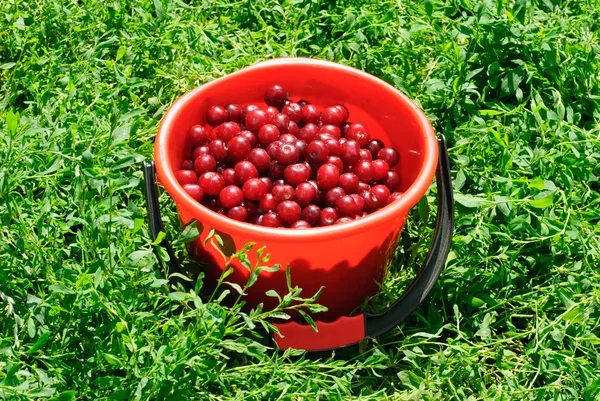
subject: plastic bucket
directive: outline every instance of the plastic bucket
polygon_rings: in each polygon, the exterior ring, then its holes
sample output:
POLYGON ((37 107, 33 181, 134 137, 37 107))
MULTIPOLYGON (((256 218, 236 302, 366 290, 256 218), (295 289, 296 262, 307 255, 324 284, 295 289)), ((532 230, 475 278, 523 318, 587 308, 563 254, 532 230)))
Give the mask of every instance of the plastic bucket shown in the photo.
MULTIPOLYGON (((210 265, 205 272, 208 284, 216 282, 224 267, 224 259, 212 245, 204 245, 204 240, 212 228, 224 238, 226 253, 232 253, 251 241, 265 248, 271 256, 270 264, 290 265, 292 283, 302 288, 305 298, 314 294, 321 286, 325 287, 318 302, 328 307, 328 311, 314 316, 322 322, 329 322, 347 316, 378 290, 377 284, 384 280, 409 211, 422 198, 432 182, 438 166, 438 140, 430 123, 422 111, 405 95, 380 79, 356 69, 326 61, 300 58, 283 58, 261 62, 205 84, 186 93, 174 102, 162 119, 155 142, 155 160, 158 180, 174 200, 183 224, 197 219, 203 226, 201 237, 190 246, 192 257, 210 265), (184 160, 191 157, 189 140, 187 134, 192 125, 205 123, 204 116, 211 105, 262 103, 264 89, 276 83, 283 85, 295 100, 308 99, 319 108, 342 102, 350 111, 350 121, 360 121, 368 127, 373 138, 384 140, 385 145, 394 147, 400 152, 400 162, 396 169, 401 178, 401 190, 405 193, 399 200, 364 218, 345 224, 301 230, 263 227, 233 220, 214 212, 193 200, 178 183, 174 174, 184 160)), ((262 273, 245 298, 250 307, 263 303, 267 309, 276 306, 276 299, 264 295, 266 291, 273 289, 282 294, 287 293, 285 268, 277 272, 262 273)), ((249 277, 249 271, 239 264, 233 263, 234 272, 226 280, 243 285, 249 277)), ((255 252, 250 252, 250 262, 255 264, 255 252)))

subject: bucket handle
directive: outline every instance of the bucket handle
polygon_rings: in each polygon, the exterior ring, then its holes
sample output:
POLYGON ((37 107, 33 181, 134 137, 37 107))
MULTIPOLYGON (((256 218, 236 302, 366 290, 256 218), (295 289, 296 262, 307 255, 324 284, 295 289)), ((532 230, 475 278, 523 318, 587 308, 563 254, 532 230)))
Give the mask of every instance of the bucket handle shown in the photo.
MULTIPOLYGON (((272 338, 263 332, 260 342, 266 345, 276 344, 279 349, 295 348, 318 353, 342 349, 356 345, 366 337, 374 338, 387 332, 398 325, 412 313, 428 296, 445 265, 450 248, 454 226, 454 205, 448 152, 446 141, 443 135, 438 138, 439 155, 436 174, 438 203, 437 220, 431 247, 423 265, 412 282, 402 296, 383 312, 375 314, 363 313, 349 317, 342 317, 332 322, 316 322, 318 333, 309 326, 294 322, 275 324, 281 335, 274 334, 272 338)), ((152 236, 155 241, 160 231, 164 231, 160 213, 154 162, 144 162, 145 192, 152 236)), ((167 271, 172 282, 180 284, 188 291, 192 289, 192 284, 172 273, 186 274, 165 236, 160 244, 166 251, 170 258, 167 271)), ((157 259, 162 260, 156 248, 157 259)), ((199 294, 205 302, 207 297, 199 294)))

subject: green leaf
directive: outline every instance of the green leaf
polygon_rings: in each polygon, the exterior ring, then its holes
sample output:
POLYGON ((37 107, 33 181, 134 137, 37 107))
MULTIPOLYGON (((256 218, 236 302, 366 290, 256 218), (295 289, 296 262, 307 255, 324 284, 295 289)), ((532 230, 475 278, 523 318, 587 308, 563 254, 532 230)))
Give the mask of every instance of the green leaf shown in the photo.
POLYGON ((533 188, 540 190, 543 190, 544 188, 544 180, 540 177, 536 177, 529 183, 528 188, 532 189, 533 188))
POLYGON ((455 201, 468 208, 475 208, 486 205, 490 203, 487 199, 467 194, 456 193, 454 196, 455 201))
POLYGON ((298 310, 298 312, 304 319, 313 329, 316 332, 318 332, 318 328, 312 317, 302 310, 298 310))
POLYGON ((75 294, 75 291, 70 288, 69 288, 62 284, 54 284, 49 287, 49 288, 52 292, 64 294, 68 294, 70 295, 75 294))
POLYGON ((127 49, 123 46, 120 46, 117 51, 116 57, 116 61, 119 61, 124 55, 127 49))
POLYGON ((34 344, 27 352, 29 354, 33 353, 37 351, 45 345, 48 341, 51 335, 51 332, 47 331, 48 332, 43 332, 38 339, 34 344))
POLYGON ((197 221, 192 221, 191 223, 186 226, 182 232, 179 237, 180 242, 190 242, 195 240, 200 236, 201 232, 197 221))
POLYGON ((8 62, 10 63, 5 63, 1 65, 0 64, 0 69, 3 70, 5 70, 13 68, 16 64, 15 62, 8 62))
POLYGON ((164 18, 165 14, 165 12, 162 4, 160 0, 154 0, 154 5, 158 19, 160 19, 164 18))
POLYGON ((552 205, 555 191, 551 191, 549 192, 543 192, 538 195, 533 199, 528 200, 529 205, 533 207, 541 209, 546 208, 552 205))

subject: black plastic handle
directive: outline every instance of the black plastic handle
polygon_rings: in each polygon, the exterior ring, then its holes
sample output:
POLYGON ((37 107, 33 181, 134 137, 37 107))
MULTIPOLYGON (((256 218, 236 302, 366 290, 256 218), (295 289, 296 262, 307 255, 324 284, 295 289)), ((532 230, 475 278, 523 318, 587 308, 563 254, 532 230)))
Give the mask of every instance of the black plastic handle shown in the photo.
MULTIPOLYGON (((364 336, 374 338, 387 332, 402 322, 421 304, 431 291, 445 265, 450 248, 454 227, 454 204, 449 159, 445 138, 441 136, 438 140, 439 152, 436 176, 438 205, 437 220, 431 247, 424 263, 413 281, 399 299, 383 312, 376 314, 363 313, 364 323, 364 336)), ((144 162, 145 192, 152 236, 155 241, 160 231, 164 231, 158 200, 158 192, 154 162, 144 162)), ((173 273, 186 274, 166 237, 159 244, 166 250, 170 259, 167 263, 170 280, 175 284, 181 284, 187 291, 193 287, 191 283, 171 274, 173 273)), ((329 349, 320 349, 311 352, 320 354, 334 349, 337 351, 355 346, 356 342, 329 349)), ((272 335, 265 336, 262 332, 264 338, 257 340, 266 345, 271 346, 274 342, 272 335)), ((156 252, 157 258, 162 261, 160 254, 156 252)), ((207 296, 200 295, 205 301, 207 296)))
POLYGON ((454 204, 449 159, 445 138, 441 136, 438 140, 439 149, 438 166, 436 174, 438 206, 436 225, 431 247, 424 263, 416 277, 401 297, 384 312, 377 314, 365 314, 365 335, 371 337, 377 337, 394 328, 410 315, 424 300, 429 294, 445 265, 450 249, 454 227, 454 204))

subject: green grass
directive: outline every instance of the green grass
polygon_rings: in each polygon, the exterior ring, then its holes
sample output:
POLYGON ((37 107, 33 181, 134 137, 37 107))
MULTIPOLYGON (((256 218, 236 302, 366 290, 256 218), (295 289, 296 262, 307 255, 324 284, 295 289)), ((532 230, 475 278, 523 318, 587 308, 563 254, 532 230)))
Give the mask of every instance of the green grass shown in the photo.
MULTIPOLYGON (((600 400, 600 195, 600 4, 597 0, 437 1, 282 0, 230 1, 28 1, 0 0, 0 399, 257 400, 345 399, 380 400, 600 400), (360 68, 389 82, 414 98, 449 141, 456 200, 456 230, 448 265, 430 297, 403 325, 380 339, 366 341, 358 355, 341 359, 308 359, 300 353, 275 353, 239 336, 242 330, 263 320, 264 314, 244 319, 240 313, 168 287, 157 267, 145 218, 140 162, 151 157, 155 130, 166 108, 186 90, 258 61, 277 56, 304 56, 326 59, 360 68), (181 306, 195 301, 196 310, 181 306)), ((412 214, 390 280, 374 304, 380 307, 398 294, 412 268, 422 261, 432 232, 435 190, 412 214)), ((165 214, 169 235, 178 236, 174 211, 165 214)), ((172 210, 172 201, 163 195, 163 210, 172 210)))

